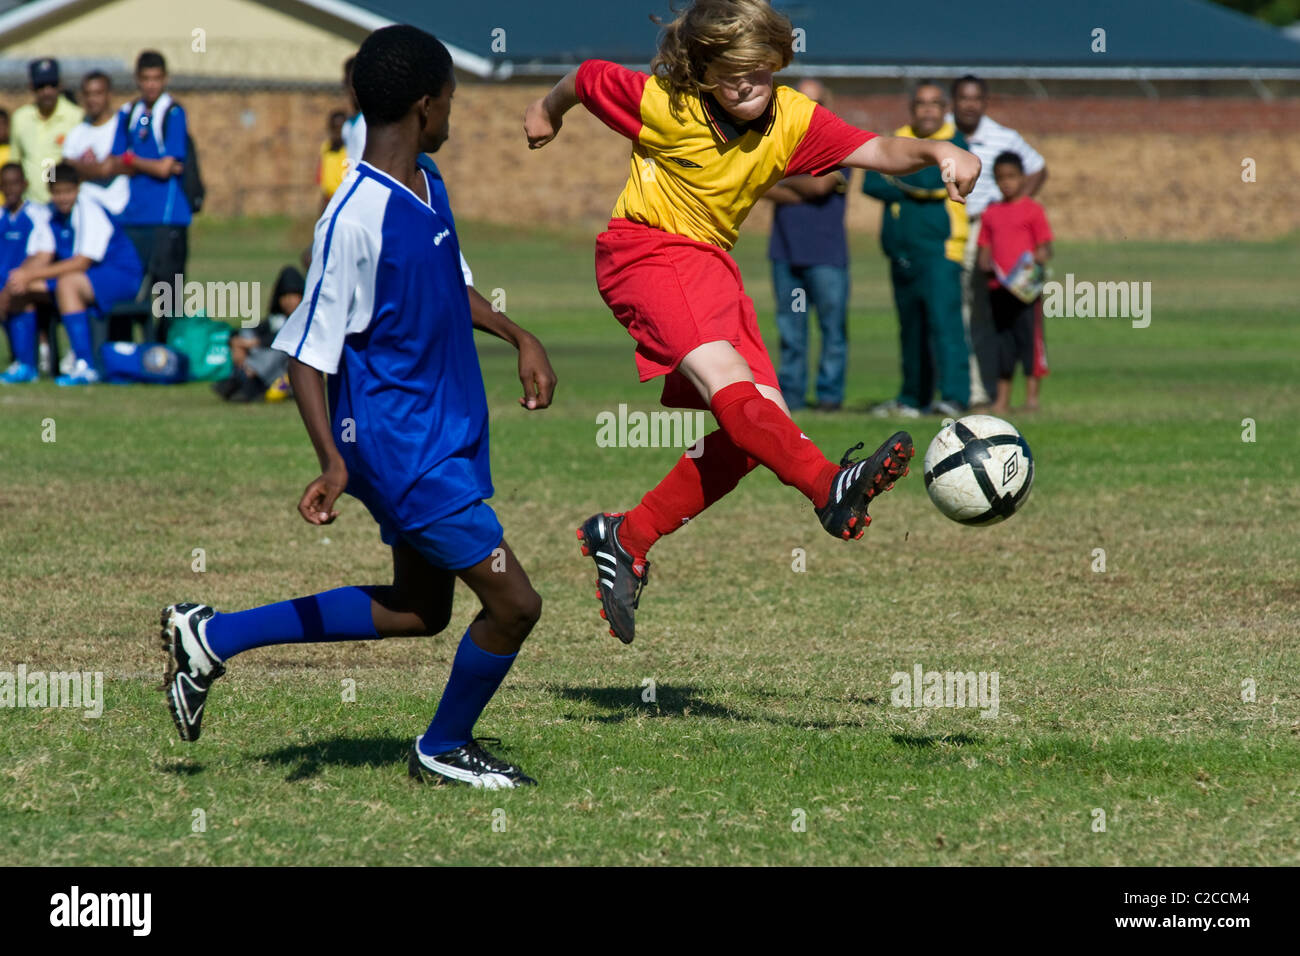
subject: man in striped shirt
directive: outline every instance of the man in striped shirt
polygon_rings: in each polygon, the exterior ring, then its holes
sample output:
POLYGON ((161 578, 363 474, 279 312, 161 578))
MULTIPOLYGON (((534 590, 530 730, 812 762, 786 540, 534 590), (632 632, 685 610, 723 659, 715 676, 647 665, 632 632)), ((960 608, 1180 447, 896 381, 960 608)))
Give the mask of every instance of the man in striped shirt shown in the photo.
POLYGON ((1048 177, 1045 161, 1016 130, 998 123, 986 115, 989 88, 983 79, 969 74, 956 79, 952 87, 953 110, 950 118, 967 141, 969 150, 982 160, 982 170, 974 188, 965 201, 970 225, 963 266, 963 316, 971 341, 971 404, 986 404, 996 392, 998 375, 995 336, 988 299, 987 278, 978 270, 976 260, 980 219, 987 205, 1001 198, 993 173, 994 159, 1003 152, 1013 152, 1021 157, 1025 175, 1023 195, 1034 196, 1048 177))

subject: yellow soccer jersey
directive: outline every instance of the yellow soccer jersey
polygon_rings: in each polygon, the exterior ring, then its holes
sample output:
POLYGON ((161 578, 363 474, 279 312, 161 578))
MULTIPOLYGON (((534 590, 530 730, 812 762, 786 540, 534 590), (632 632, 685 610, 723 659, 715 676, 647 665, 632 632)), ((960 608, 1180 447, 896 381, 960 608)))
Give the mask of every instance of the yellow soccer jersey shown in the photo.
POLYGON ((629 179, 611 215, 729 249, 734 244, 741 224, 765 191, 784 177, 805 173, 821 176, 877 134, 855 128, 790 87, 777 87, 764 115, 746 124, 729 115, 709 92, 687 98, 678 116, 672 113, 669 93, 661 78, 633 71, 606 61, 590 60, 578 67, 576 89, 581 102, 598 118, 633 142, 629 179))

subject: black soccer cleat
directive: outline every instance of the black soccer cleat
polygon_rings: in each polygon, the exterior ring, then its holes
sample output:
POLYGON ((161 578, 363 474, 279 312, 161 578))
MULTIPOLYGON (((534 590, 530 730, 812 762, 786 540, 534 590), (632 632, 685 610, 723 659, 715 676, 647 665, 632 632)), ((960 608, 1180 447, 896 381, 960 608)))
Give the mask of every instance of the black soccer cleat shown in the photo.
POLYGON ((847 540, 861 538, 871 521, 867 511, 871 500, 878 495, 893 488, 894 482, 909 473, 908 463, 914 454, 913 440, 907 432, 901 431, 894 434, 867 459, 858 460, 848 457, 855 451, 864 447, 862 442, 847 450, 840 463, 840 470, 833 480, 829 499, 826 505, 815 510, 824 528, 832 535, 847 540))
POLYGON ((481 746, 480 742, 501 745, 498 738, 475 738, 461 747, 433 756, 424 755, 418 748, 420 737, 411 748, 408 761, 408 775, 418 782, 430 782, 435 784, 466 783, 476 788, 495 790, 537 785, 537 781, 523 773, 519 768, 496 757, 481 746))
POLYGON ((205 700, 212 683, 225 672, 225 668, 208 647, 205 634, 207 623, 216 612, 209 606, 183 602, 163 609, 161 616, 161 642, 170 659, 166 670, 164 688, 169 709, 181 739, 192 742, 199 738, 205 700))
POLYGON ((596 564, 598 583, 596 595, 602 605, 600 614, 609 624, 609 633, 628 645, 635 637, 635 612, 638 607, 641 592, 648 580, 650 560, 644 560, 641 573, 637 574, 633 557, 619 542, 617 530, 624 520, 625 514, 594 514, 575 532, 581 544, 582 554, 593 558, 596 564))

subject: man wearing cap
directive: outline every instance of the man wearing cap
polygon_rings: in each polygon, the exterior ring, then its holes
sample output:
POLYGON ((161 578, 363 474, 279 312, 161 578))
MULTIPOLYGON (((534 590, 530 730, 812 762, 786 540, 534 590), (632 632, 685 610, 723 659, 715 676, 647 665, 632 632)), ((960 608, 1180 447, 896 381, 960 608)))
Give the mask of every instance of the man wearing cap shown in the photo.
POLYGON ((29 75, 35 101, 18 108, 13 114, 10 140, 12 160, 22 164, 29 185, 25 196, 29 201, 45 203, 50 200, 49 187, 54 165, 60 161, 65 136, 84 119, 82 109, 60 94, 58 61, 50 58, 42 58, 29 63, 29 75))

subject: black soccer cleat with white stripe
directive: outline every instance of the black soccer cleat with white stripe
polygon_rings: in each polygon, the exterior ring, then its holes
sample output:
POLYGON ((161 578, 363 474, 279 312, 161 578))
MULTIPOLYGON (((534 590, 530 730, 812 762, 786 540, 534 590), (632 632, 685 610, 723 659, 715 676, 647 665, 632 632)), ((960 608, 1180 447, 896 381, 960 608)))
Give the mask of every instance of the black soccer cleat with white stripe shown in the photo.
POLYGON ((437 784, 464 783, 477 788, 492 790, 517 788, 523 786, 534 786, 538 783, 517 767, 498 758, 482 747, 481 743, 502 744, 498 738, 476 738, 464 745, 447 752, 432 756, 422 753, 419 748, 420 737, 411 748, 408 761, 408 775, 418 782, 429 782, 437 784))
POLYGON ((601 602, 601 617, 609 623, 609 633, 626 644, 632 643, 635 635, 635 612, 638 607, 641 593, 648 580, 650 560, 643 560, 639 575, 634 558, 619 542, 617 530, 624 520, 625 514, 594 514, 575 532, 581 544, 582 555, 594 558, 597 569, 597 597, 601 602))
POLYGON ((876 496, 893 488, 895 481, 909 473, 909 460, 915 455, 912 438, 905 430, 893 435, 868 458, 859 460, 849 458, 853 452, 864 447, 862 442, 847 450, 840 463, 840 470, 833 479, 830 496, 826 505, 815 510, 824 528, 832 535, 847 540, 861 538, 872 519, 868 514, 868 506, 876 496))
POLYGON ((168 656, 164 687, 168 707, 181 739, 192 742, 199 738, 206 697, 213 682, 226 672, 222 662, 213 654, 206 641, 205 631, 207 623, 216 612, 209 606, 191 603, 182 603, 164 608, 161 615, 161 643, 168 656))

